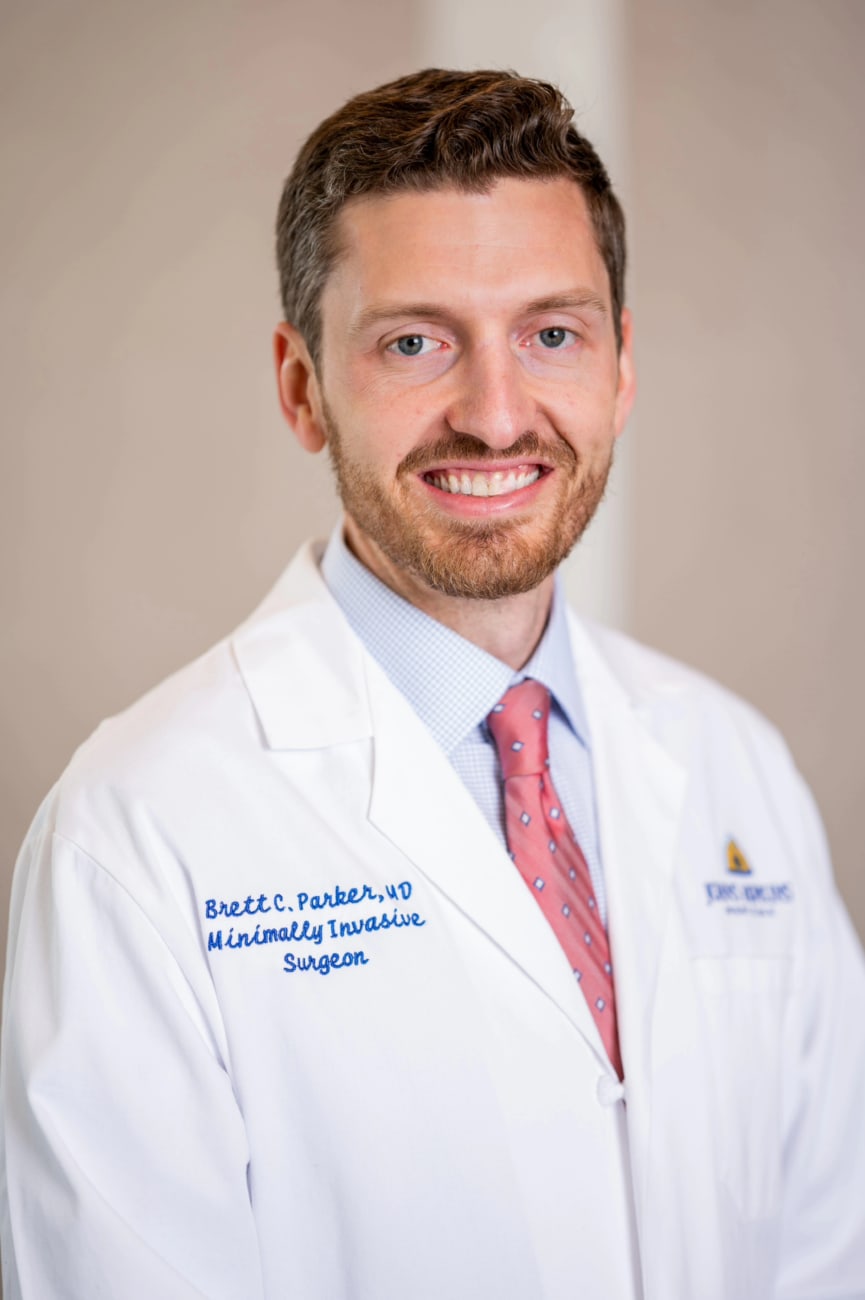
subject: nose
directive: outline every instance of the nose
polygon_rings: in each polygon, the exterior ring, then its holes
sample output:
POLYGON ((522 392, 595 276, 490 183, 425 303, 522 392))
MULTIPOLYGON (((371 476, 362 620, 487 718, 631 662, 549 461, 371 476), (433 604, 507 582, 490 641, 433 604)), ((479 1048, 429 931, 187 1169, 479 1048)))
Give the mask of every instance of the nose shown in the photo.
POLYGON ((528 377, 510 346, 487 342, 467 354, 456 378, 458 385, 446 412, 448 423, 455 432, 471 435, 481 440, 494 450, 505 450, 524 434, 533 430, 536 417, 535 406, 528 389, 528 377))

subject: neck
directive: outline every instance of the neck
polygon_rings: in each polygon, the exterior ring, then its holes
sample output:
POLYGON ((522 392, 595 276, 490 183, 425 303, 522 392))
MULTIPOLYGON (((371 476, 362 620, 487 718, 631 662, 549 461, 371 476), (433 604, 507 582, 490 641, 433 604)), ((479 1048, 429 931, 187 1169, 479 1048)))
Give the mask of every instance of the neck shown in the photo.
POLYGON ((552 574, 537 587, 527 592, 494 600, 486 600, 452 597, 436 591, 390 561, 378 547, 347 518, 345 532, 347 544, 357 559, 394 592, 424 612, 515 670, 521 669, 531 657, 543 634, 550 611, 554 580, 552 574))

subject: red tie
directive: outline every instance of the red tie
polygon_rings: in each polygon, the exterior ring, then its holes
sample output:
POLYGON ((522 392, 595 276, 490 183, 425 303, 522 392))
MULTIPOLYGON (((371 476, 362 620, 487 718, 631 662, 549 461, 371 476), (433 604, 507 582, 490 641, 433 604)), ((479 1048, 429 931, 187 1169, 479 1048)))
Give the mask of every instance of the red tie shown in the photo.
POLYGON ((599 1030, 606 1052, 620 1079, 623 1074, 617 1033, 613 978, 607 934, 599 914, 588 866, 554 790, 549 771, 547 727, 551 695, 540 682, 528 679, 509 690, 488 717, 488 724, 497 747, 505 786, 506 834, 511 857, 544 913, 571 964, 599 1030))

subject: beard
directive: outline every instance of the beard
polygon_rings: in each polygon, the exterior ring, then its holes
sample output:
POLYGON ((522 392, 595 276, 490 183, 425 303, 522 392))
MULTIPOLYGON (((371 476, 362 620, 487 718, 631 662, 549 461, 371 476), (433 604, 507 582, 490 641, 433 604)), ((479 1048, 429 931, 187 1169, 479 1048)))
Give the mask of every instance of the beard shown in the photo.
POLYGON ((388 492, 369 467, 349 458, 333 415, 325 404, 324 412, 329 453, 343 506, 358 528, 378 547, 391 563, 442 595, 490 602, 536 589, 566 558, 587 527, 603 497, 612 462, 612 449, 598 466, 586 466, 565 440, 547 445, 529 431, 503 451, 493 451, 480 439, 457 432, 408 454, 396 469, 397 492, 388 492), (436 509, 434 502, 418 502, 409 488, 416 476, 443 463, 498 461, 502 460, 543 461, 555 470, 562 486, 543 519, 516 518, 482 520, 453 518, 436 509))

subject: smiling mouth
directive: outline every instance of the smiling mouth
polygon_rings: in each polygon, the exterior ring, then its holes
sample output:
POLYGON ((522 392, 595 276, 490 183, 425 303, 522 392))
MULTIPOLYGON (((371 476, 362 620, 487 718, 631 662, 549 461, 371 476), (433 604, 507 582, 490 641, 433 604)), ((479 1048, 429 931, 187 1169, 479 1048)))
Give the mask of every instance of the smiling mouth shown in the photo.
POLYGON ((518 470, 483 472, 474 469, 470 471, 434 471, 423 474, 424 481, 444 492, 454 495, 481 497, 495 497, 519 491, 530 486, 538 480, 542 472, 541 466, 535 466, 518 470))

